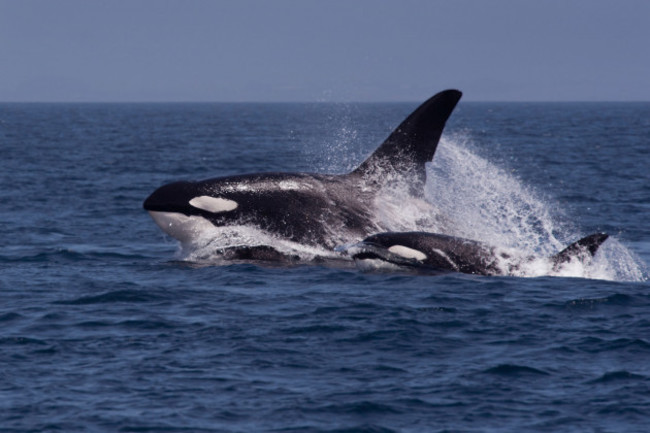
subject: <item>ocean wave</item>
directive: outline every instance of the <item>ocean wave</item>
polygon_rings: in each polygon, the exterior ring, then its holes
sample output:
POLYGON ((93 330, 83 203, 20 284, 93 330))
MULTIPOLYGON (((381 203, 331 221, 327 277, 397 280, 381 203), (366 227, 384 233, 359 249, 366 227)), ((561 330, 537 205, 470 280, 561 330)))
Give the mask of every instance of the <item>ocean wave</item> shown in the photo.
POLYGON ((500 365, 486 369, 482 373, 496 375, 513 377, 532 376, 547 376, 551 375, 547 372, 533 367, 511 364, 500 364, 500 365))
POLYGON ((590 381, 587 383, 594 384, 605 384, 627 382, 644 381, 648 380, 648 377, 623 370, 624 371, 618 371, 608 372, 604 374, 598 378, 590 381))
POLYGON ((163 296, 140 290, 118 290, 91 296, 85 296, 70 300, 64 300, 54 301, 53 304, 72 305, 86 305, 93 304, 116 303, 143 303, 159 301, 165 299, 163 296))

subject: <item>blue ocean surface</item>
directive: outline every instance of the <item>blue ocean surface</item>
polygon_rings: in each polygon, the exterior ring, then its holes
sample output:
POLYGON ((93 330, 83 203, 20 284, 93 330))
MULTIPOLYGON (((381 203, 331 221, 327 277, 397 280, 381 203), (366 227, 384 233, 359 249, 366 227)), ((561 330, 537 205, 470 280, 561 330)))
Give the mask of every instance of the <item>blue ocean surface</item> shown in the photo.
MULTIPOLYGON (((292 265, 214 261, 210 256, 214 242, 199 251, 185 251, 163 234, 142 208, 142 202, 154 189, 170 181, 266 171, 345 173, 364 160, 418 104, 0 104, 0 190, 2 241, 0 252, 0 432, 488 432, 515 431, 570 432, 647 432, 650 424, 650 103, 473 103, 461 102, 451 117, 428 173, 425 199, 451 222, 451 234, 547 256, 585 235, 602 231, 612 235, 589 265, 557 275, 534 269, 519 276, 489 277, 452 273, 425 275, 391 271, 364 272, 354 267, 305 262, 292 265)), ((379 217, 402 225, 417 224, 418 203, 397 201, 384 206, 379 217)))

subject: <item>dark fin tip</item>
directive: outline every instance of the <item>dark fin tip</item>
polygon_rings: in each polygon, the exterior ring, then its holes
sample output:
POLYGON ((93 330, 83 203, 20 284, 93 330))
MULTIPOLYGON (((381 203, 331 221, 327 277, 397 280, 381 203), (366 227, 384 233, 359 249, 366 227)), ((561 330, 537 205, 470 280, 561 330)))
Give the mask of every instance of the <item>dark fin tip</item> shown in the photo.
POLYGON ((450 116, 462 95, 461 91, 450 89, 438 93, 423 103, 408 116, 389 136, 352 174, 370 177, 376 183, 381 183, 381 179, 391 178, 390 173, 402 178, 415 185, 414 189, 422 189, 425 181, 425 164, 432 160, 447 120, 450 116))
POLYGON ((609 235, 605 233, 596 233, 585 237, 571 244, 559 253, 554 256, 553 257, 554 264, 557 265, 568 262, 574 257, 586 252, 589 254, 589 257, 593 257, 601 246, 609 237, 609 235))

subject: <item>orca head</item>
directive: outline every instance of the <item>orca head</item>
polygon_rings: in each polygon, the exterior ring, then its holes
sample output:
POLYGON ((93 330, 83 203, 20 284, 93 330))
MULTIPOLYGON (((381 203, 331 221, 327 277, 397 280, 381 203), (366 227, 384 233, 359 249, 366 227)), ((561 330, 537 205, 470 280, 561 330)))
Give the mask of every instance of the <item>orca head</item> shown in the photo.
POLYGON ((181 181, 164 185, 157 189, 144 201, 143 206, 149 213, 155 222, 164 232, 183 243, 191 242, 207 228, 221 225, 235 217, 235 212, 239 206, 238 202, 221 194, 214 194, 215 188, 207 188, 204 183, 196 182, 181 181))

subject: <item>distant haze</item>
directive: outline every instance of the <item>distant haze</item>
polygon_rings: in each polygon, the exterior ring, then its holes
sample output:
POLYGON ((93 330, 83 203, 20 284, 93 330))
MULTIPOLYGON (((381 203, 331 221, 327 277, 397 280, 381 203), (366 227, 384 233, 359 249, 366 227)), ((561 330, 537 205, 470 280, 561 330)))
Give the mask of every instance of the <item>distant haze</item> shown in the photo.
POLYGON ((277 0, 195 1, 0 0, 0 101, 419 101, 444 88, 460 88, 468 101, 627 101, 650 100, 650 0, 551 0, 537 1, 515 0, 384 1, 378 0, 277 0))

